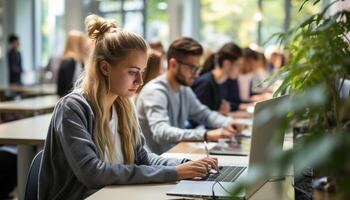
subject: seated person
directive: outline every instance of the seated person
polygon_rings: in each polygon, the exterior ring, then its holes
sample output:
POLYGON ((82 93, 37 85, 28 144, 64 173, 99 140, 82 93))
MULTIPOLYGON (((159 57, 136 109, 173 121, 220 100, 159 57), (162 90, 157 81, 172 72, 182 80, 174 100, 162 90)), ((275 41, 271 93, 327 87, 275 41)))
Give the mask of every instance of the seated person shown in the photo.
POLYGON ((205 140, 212 141, 216 141, 220 138, 232 138, 237 131, 233 126, 233 122, 232 118, 226 117, 217 112, 212 111, 198 100, 190 87, 198 76, 200 57, 203 51, 202 46, 196 41, 190 38, 184 37, 180 37, 171 43, 167 56, 168 67, 167 72, 147 84, 141 91, 136 102, 137 110, 140 124, 144 134, 148 148, 153 152, 160 154, 168 150, 180 141, 197 140, 201 141, 205 140), (187 120, 195 120, 200 122, 207 126, 217 128, 214 130, 209 130, 185 129, 187 120))
POLYGON ((79 31, 73 30, 68 33, 65 49, 58 71, 57 78, 57 93, 61 98, 67 94, 72 91, 74 82, 79 78, 84 69, 84 59, 87 54, 88 56, 89 50, 88 41, 85 35, 79 31))
POLYGON ((256 66, 257 66, 255 75, 254 76, 252 79, 252 93, 256 94, 260 94, 266 92, 268 89, 268 83, 264 81, 270 77, 270 76, 266 59, 263 53, 257 52, 258 54, 258 61, 256 66))
POLYGON ((139 87, 137 93, 139 93, 144 85, 145 85, 150 81, 157 77, 163 73, 162 60, 162 56, 158 51, 152 50, 151 50, 148 57, 147 66, 143 74, 143 85, 139 87))
POLYGON ((238 77, 240 70, 241 60, 242 53, 241 48, 232 42, 230 42, 221 47, 217 53, 213 54, 206 60, 204 64, 206 69, 212 69, 208 72, 199 77, 193 84, 192 88, 196 95, 198 99, 212 110, 216 110, 225 115, 227 115, 229 112, 239 110, 241 102, 239 95, 237 80, 234 79, 238 77))
POLYGON ((103 19, 97 16, 93 15, 87 17, 87 27, 90 38, 94 40, 95 44, 83 77, 76 83, 77 89, 64 97, 57 103, 53 113, 45 144, 39 176, 38 200, 63 199, 67 200, 84 199, 104 186, 115 184, 137 184, 155 182, 171 182, 182 179, 190 179, 196 177, 205 177, 210 168, 218 169, 216 159, 208 157, 195 161, 190 161, 186 159, 177 159, 163 158, 154 154, 147 152, 143 146, 143 141, 133 104, 129 99, 143 82, 142 73, 146 67, 148 46, 144 39, 140 36, 117 27, 113 21, 103 19))
POLYGON ((241 71, 242 72, 238 77, 238 82, 240 94, 240 99, 245 102, 251 102, 251 96, 253 95, 252 90, 252 82, 254 75, 256 71, 256 67, 258 62, 258 53, 255 51, 249 48, 244 48, 243 51, 243 61, 241 71))

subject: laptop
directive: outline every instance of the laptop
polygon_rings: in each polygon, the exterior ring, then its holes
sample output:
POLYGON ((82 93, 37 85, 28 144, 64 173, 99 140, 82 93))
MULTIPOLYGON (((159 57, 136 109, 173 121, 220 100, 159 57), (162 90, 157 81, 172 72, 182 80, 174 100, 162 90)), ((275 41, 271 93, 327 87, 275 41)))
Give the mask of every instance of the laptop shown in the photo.
POLYGON ((222 155, 241 156, 248 156, 250 148, 250 143, 251 139, 247 137, 243 136, 244 137, 239 137, 236 141, 226 140, 220 141, 213 147, 209 149, 209 154, 214 155, 222 155))
MULTIPOLYGON (((231 197, 230 191, 246 177, 249 172, 249 166, 264 165, 268 165, 269 145, 274 135, 279 129, 279 125, 286 117, 274 116, 262 124, 257 116, 265 115, 265 112, 272 109, 288 97, 286 96, 279 97, 257 103, 254 110, 254 116, 253 120, 249 162, 248 166, 225 166, 220 169, 220 173, 214 174, 210 174, 207 178, 199 180, 180 180, 175 186, 169 190, 166 194, 172 196, 192 197, 205 198, 227 198, 231 197)), ((258 180, 257 180, 246 188, 240 193, 235 198, 244 199, 248 198, 252 195, 269 179, 267 178, 263 178, 258 180)), ((278 140, 273 140, 275 145, 282 151, 284 138, 280 136, 278 140)), ((279 135, 284 135, 283 133, 279 133, 279 135)))
POLYGON ((244 125, 248 127, 247 128, 243 130, 241 134, 237 138, 236 136, 236 141, 232 141, 229 139, 219 139, 218 143, 216 145, 209 149, 209 154, 214 155, 222 155, 243 156, 248 156, 248 155, 250 151, 250 146, 252 130, 252 119, 251 119, 240 118, 235 120, 236 123, 239 123, 244 125))

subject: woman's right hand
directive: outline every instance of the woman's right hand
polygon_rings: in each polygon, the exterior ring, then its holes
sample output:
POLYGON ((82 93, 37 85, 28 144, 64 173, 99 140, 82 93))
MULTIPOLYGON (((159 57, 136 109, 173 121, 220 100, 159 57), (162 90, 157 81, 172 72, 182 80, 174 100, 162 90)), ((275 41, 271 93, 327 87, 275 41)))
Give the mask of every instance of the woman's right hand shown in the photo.
POLYGON ((210 169, 214 169, 218 170, 218 163, 217 158, 207 157, 194 161, 190 161, 182 164, 176 167, 178 176, 177 177, 178 180, 187 179, 191 179, 197 177, 206 177, 208 174, 210 169))

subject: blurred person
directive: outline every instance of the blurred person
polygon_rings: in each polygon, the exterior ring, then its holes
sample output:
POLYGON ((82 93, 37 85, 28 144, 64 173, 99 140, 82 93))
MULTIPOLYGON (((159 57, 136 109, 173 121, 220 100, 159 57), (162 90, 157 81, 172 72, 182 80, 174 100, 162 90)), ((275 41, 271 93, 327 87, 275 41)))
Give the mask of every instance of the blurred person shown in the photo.
POLYGON ((7 55, 9 82, 11 84, 17 84, 21 85, 22 84, 21 80, 22 66, 22 61, 21 54, 19 50, 20 44, 18 36, 14 34, 11 34, 8 38, 8 42, 10 47, 8 52, 7 55))
POLYGON ((151 50, 149 54, 147 62, 147 66, 143 74, 143 85, 141 85, 138 89, 137 94, 140 92, 144 85, 145 85, 150 81, 162 74, 162 61, 161 54, 157 51, 151 50))
POLYGON ((284 56, 280 48, 280 47, 271 45, 273 46, 268 46, 265 51, 265 56, 267 60, 268 65, 268 69, 271 75, 275 73, 282 65, 283 67, 284 61, 284 56))
POLYGON ((213 53, 205 62, 203 68, 211 71, 204 74, 197 79, 192 86, 192 88, 195 93, 197 97, 203 104, 207 106, 212 110, 216 110, 225 115, 229 114, 232 110, 233 111, 239 110, 240 104, 242 103, 239 96, 239 91, 237 81, 236 79, 240 73, 240 69, 242 62, 242 51, 240 47, 234 43, 230 42, 222 46, 217 53, 213 53))
POLYGON ((84 61, 88 53, 88 49, 87 40, 86 36, 80 31, 73 30, 68 33, 65 49, 58 71, 57 84, 57 94, 62 97, 70 92, 73 88, 73 83, 76 81, 83 71, 84 65, 84 61))
POLYGON ((252 79, 252 93, 256 94, 260 94, 266 92, 268 88, 268 83, 264 82, 266 79, 270 77, 270 75, 268 69, 267 61, 264 54, 259 52, 257 52, 258 54, 258 59, 256 65, 256 71, 252 79))
POLYGON ((240 131, 236 123, 235 125, 232 118, 226 117, 219 113, 211 110, 200 102, 190 87, 194 82, 198 76, 200 68, 200 58, 203 52, 203 48, 198 42, 191 38, 185 37, 180 37, 173 41, 168 49, 167 56, 168 67, 166 73, 158 77, 144 86, 139 95, 136 104, 140 124, 146 139, 146 143, 149 150, 155 153, 160 154, 165 152, 181 141, 189 140, 196 141, 216 141, 220 138, 231 138, 240 131), (214 130, 185 129, 187 120, 195 120, 209 127, 214 127, 214 130))
POLYGON ((209 48, 205 48, 203 54, 203 56, 201 58, 201 64, 202 68, 200 72, 199 76, 201 76, 206 73, 212 70, 212 66, 207 66, 205 63, 208 59, 210 57, 214 54, 216 53, 211 49, 209 48))
POLYGON ((162 45, 161 41, 157 40, 152 40, 154 41, 150 41, 149 44, 149 45, 151 48, 152 49, 159 52, 160 53, 162 58, 165 56, 165 50, 163 44, 162 45))
POLYGON ((150 41, 149 44, 152 50, 159 52, 161 57, 161 66, 162 72, 160 73, 164 73, 166 70, 166 57, 165 59, 166 53, 164 47, 161 41, 159 40, 152 40, 154 41, 150 41))
POLYGON ((193 161, 186 159, 178 159, 164 158, 148 152, 144 147, 144 142, 133 104, 129 99, 143 82, 142 73, 146 66, 148 46, 142 37, 134 33, 126 31, 118 27, 114 21, 103 19, 95 15, 86 17, 86 24, 89 36, 94 42, 93 52, 86 67, 86 72, 77 83, 74 91, 62 98, 55 107, 45 143, 39 177, 38 200, 73 199, 84 199, 103 187, 109 185, 123 185, 164 182, 173 182, 177 180, 207 176, 210 167, 218 170, 217 159, 208 157, 193 161))
POLYGON ((258 53, 255 51, 249 48, 244 48, 242 53, 243 59, 241 71, 241 73, 238 77, 238 82, 240 94, 240 99, 244 102, 251 102, 250 98, 253 94, 251 88, 252 90, 252 80, 257 68, 258 58, 258 53))

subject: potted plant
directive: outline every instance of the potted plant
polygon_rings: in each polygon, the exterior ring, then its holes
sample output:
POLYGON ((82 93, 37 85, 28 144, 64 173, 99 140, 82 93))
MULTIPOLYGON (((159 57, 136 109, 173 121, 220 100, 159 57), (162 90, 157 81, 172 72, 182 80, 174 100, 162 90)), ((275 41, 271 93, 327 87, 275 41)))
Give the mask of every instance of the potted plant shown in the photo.
MULTIPOLYGON (((298 26, 285 33, 279 33, 277 36, 291 56, 289 61, 278 71, 270 81, 282 80, 275 94, 286 93, 290 95, 290 99, 285 109, 280 109, 281 114, 288 114, 288 123, 297 124, 306 124, 307 135, 300 140, 295 142, 294 148, 276 157, 274 169, 287 169, 287 164, 298 163, 296 167, 296 176, 300 176, 304 166, 312 166, 316 171, 316 176, 323 177, 331 177, 325 185, 330 189, 326 194, 337 199, 350 199, 350 119, 350 93, 342 94, 350 77, 350 12, 344 10, 330 16, 328 12, 330 7, 339 0, 325 7, 321 12, 311 16, 298 26)), ((302 7, 306 3, 310 3, 310 0, 304 0, 302 7)), ((314 197, 323 198, 318 192, 314 197)), ((318 188, 325 189, 322 184, 318 184, 318 188)), ((313 0, 314 5, 321 0, 313 0)))
MULTIPOLYGON (((269 117, 273 115, 288 115, 287 119, 281 126, 282 132, 287 132, 290 124, 294 125, 303 124, 306 134, 298 140, 294 140, 293 148, 278 154, 272 149, 270 166, 258 166, 255 177, 250 177, 245 184, 249 183, 260 176, 265 176, 269 173, 273 174, 287 172, 293 164, 295 177, 304 176, 305 166, 315 169, 313 179, 317 187, 314 194, 305 191, 301 188, 296 188, 306 193, 308 197, 318 199, 350 199, 350 95, 348 90, 344 95, 345 86, 350 87, 350 40, 349 36, 350 30, 350 11, 340 11, 333 15, 328 14, 329 9, 332 5, 341 0, 337 0, 327 6, 319 13, 312 15, 298 26, 285 33, 279 33, 274 35, 290 54, 290 60, 268 81, 273 82, 280 81, 280 84, 274 95, 289 94, 289 98, 271 111, 269 115, 257 115, 259 123, 267 122, 269 117)), ((306 2, 317 4, 321 0, 304 0, 300 10, 306 2)))

